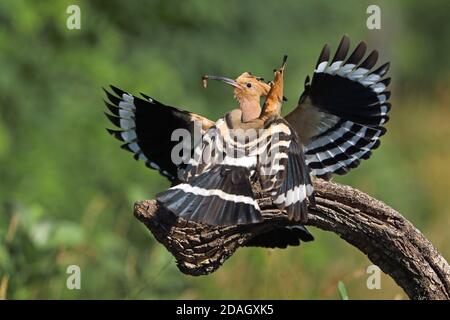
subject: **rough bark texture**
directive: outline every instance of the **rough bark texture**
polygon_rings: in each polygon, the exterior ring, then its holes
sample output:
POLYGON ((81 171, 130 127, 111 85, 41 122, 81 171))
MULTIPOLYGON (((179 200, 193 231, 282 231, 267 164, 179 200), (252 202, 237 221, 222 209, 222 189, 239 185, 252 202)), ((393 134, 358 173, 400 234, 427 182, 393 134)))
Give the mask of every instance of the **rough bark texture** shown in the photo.
MULTIPOLYGON (((396 211, 379 201, 353 188, 318 179, 315 183, 317 208, 310 208, 307 225, 315 226, 323 230, 334 232, 368 256, 371 261, 392 277, 411 299, 450 299, 450 267, 448 263, 425 237, 412 224, 396 211)), ((152 200, 142 201, 135 204, 134 214, 174 256, 181 271, 190 275, 205 275, 216 270, 240 247, 253 237, 282 225, 292 225, 285 213, 274 208, 269 198, 260 195, 260 206, 263 211, 264 221, 258 224, 221 227, 212 227, 179 219, 152 200)))

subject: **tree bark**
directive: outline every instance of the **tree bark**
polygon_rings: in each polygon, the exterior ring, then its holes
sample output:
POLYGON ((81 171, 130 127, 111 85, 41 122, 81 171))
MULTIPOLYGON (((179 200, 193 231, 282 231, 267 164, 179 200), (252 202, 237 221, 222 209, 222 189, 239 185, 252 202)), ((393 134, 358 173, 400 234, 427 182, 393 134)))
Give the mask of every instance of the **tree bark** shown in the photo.
MULTIPOLYGON (((308 221, 305 225, 315 226, 323 230, 334 232, 368 256, 371 261, 392 277, 411 299, 450 299, 450 267, 448 263, 425 237, 406 219, 396 211, 383 203, 351 187, 318 179, 314 182, 317 206, 309 209, 308 221)), ((154 199, 135 203, 134 214, 175 257, 179 268, 182 272, 191 275, 205 275, 217 270, 236 250, 252 238, 281 226, 292 225, 284 212, 276 209, 269 198, 258 193, 260 205, 264 219, 260 224, 213 227, 181 219, 159 206, 154 199)))

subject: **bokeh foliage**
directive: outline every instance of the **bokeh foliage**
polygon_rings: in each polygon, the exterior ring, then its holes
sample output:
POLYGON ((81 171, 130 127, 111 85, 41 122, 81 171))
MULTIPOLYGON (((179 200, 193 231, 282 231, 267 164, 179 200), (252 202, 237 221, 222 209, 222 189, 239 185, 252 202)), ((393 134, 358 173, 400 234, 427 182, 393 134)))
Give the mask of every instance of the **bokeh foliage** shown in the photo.
POLYGON ((255 298, 338 298, 337 283, 343 280, 352 299, 377 298, 407 298, 388 276, 383 276, 381 290, 367 290, 365 269, 371 262, 358 251, 332 234, 312 229, 317 241, 300 247, 283 250, 241 249, 218 271, 208 277, 189 278, 178 271, 172 258, 131 214, 133 201, 150 198, 169 185, 164 178, 133 161, 131 155, 120 150, 116 141, 106 134, 102 87, 113 84, 133 93, 144 92, 168 104, 178 106, 216 119, 236 105, 229 89, 217 84, 202 90, 199 79, 205 73, 234 77, 246 70, 268 78, 284 53, 290 55, 286 75, 286 111, 292 108, 302 89, 305 76, 311 73, 323 43, 328 42, 335 48, 343 33, 349 34, 354 46, 360 39, 381 50, 381 61, 392 60, 393 111, 381 148, 357 170, 336 180, 356 187, 384 201, 404 214, 429 238, 446 257, 450 257, 450 203, 448 193, 450 189, 450 116, 449 101, 450 3, 444 0, 362 1, 119 1, 39 1, 7 0, 0 3, 0 297, 13 299, 104 298, 255 298), (366 9, 369 4, 380 4, 382 12, 382 30, 369 31, 366 27, 366 9), (66 267, 71 264, 80 265, 82 272, 82 290, 66 289, 66 267), (67 30, 66 7, 77 3, 81 8, 82 30, 67 30))

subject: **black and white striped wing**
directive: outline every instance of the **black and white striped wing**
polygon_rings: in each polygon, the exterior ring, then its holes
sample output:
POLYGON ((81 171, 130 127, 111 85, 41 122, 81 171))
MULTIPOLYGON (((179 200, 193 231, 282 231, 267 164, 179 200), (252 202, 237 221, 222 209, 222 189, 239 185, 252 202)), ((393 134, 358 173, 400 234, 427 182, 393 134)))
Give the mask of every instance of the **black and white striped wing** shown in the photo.
POLYGON ((198 143, 194 149, 193 154, 184 171, 183 181, 189 181, 191 178, 201 174, 218 164, 222 164, 226 156, 224 143, 226 142, 223 134, 228 132, 225 120, 221 118, 202 135, 201 143, 198 143))
POLYGON ((305 222, 307 219, 307 207, 308 201, 314 206, 314 192, 309 171, 309 169, 306 164, 304 154, 300 147, 297 135, 285 120, 278 119, 269 125, 266 129, 277 134, 271 134, 271 140, 266 149, 265 153, 269 159, 260 159, 258 168, 262 189, 271 194, 274 203, 280 208, 286 211, 291 220, 305 222))
POLYGON ((230 137, 230 131, 225 120, 221 118, 203 135, 202 142, 195 147, 194 154, 184 171, 183 183, 175 186, 157 196, 157 200, 165 207, 176 215, 185 219, 203 223, 215 226, 256 223, 262 220, 261 212, 253 194, 251 183, 251 171, 256 165, 256 155, 253 159, 244 157, 233 157, 235 151, 227 149, 230 137), (232 151, 233 155, 227 155, 228 151, 232 151))
MULTIPOLYGON (((172 158, 172 150, 180 141, 172 141, 172 133, 177 129, 185 129, 192 137, 196 137, 194 130, 200 131, 199 138, 201 138, 204 128, 214 124, 210 120, 189 112, 173 107, 165 105, 143 94, 143 98, 136 97, 115 87, 111 86, 113 93, 105 91, 109 102, 105 102, 107 107, 111 114, 105 114, 108 118, 119 130, 107 130, 116 138, 125 143, 120 147, 133 153, 136 160, 143 160, 149 168, 157 170, 163 175, 173 182, 178 181, 178 169, 185 167, 184 163, 174 162, 172 158)), ((193 146, 199 141, 192 141, 193 146)))
POLYGON ((388 101, 391 93, 386 89, 390 82, 390 78, 384 78, 389 68, 389 63, 384 64, 372 71, 378 59, 378 51, 373 51, 363 60, 366 50, 366 44, 362 41, 347 59, 350 43, 348 37, 344 36, 332 60, 330 62, 330 50, 327 44, 323 49, 320 56, 311 83, 308 77, 305 83, 305 90, 300 98, 298 107, 285 118, 294 127, 304 144, 304 150, 306 161, 313 175, 324 178, 329 178, 333 173, 344 174, 359 165, 362 159, 368 159, 371 155, 372 151, 380 145, 380 138, 387 130, 382 126, 389 120, 388 113, 392 107, 388 101))
POLYGON ((157 195, 157 201, 177 216, 189 220, 203 223, 214 226, 225 225, 247 224, 261 222, 262 220, 260 209, 254 197, 250 180, 250 171, 246 168, 237 166, 219 165, 215 165, 210 169, 184 183, 179 184, 157 195))

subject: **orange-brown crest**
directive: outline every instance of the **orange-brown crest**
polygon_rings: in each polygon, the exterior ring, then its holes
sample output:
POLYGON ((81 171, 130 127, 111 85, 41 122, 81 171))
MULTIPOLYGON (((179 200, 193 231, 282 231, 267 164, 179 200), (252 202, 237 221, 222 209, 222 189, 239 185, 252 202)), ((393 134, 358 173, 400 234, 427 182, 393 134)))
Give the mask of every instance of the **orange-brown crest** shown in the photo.
POLYGON ((271 84, 271 88, 268 95, 263 107, 263 115, 276 114, 280 115, 283 101, 283 97, 284 83, 283 79, 285 66, 287 57, 286 55, 283 59, 283 62, 280 68, 274 70, 274 80, 271 84))

